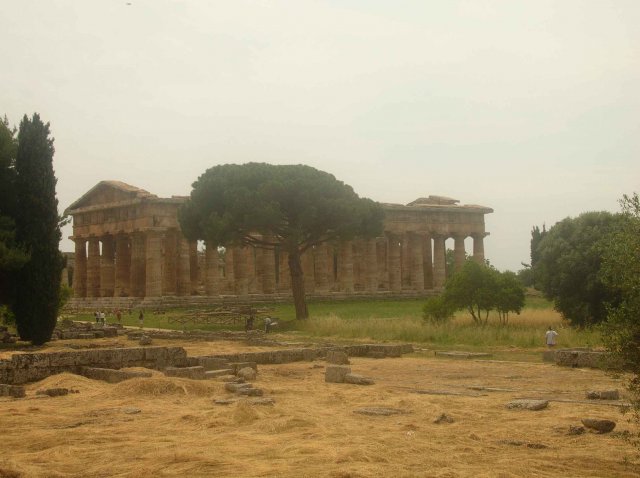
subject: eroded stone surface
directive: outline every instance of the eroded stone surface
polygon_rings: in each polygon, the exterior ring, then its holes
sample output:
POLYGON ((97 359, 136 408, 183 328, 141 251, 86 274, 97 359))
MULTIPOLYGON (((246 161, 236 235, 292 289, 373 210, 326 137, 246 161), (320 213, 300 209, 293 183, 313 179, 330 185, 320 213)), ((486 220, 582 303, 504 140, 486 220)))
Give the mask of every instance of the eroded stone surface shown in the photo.
POLYGON ((332 383, 344 383, 346 375, 352 372, 350 366, 340 365, 331 365, 326 367, 325 372, 325 382, 332 383))
POLYGON ((519 409, 537 411, 547 408, 549 404, 548 400, 522 399, 509 402, 506 406, 510 409, 519 409))
POLYGON ((359 374, 347 373, 344 377, 344 383, 354 384, 359 385, 371 385, 375 383, 372 378, 365 377, 359 374))
POLYGON ((398 409, 386 407, 364 407, 354 410, 354 413, 372 416, 386 416, 402 414, 409 413, 405 410, 398 409))
POLYGON ((618 390, 607 390, 603 391, 590 391, 586 392, 586 398, 594 400, 619 400, 620 396, 618 390))
POLYGON ((345 352, 332 350, 327 353, 326 359, 330 364, 343 365, 347 365, 350 363, 347 355, 345 352))
POLYGON ((585 418, 581 420, 582 424, 587 428, 597 431, 599 433, 607 433, 612 431, 616 426, 616 422, 606 419, 585 418))

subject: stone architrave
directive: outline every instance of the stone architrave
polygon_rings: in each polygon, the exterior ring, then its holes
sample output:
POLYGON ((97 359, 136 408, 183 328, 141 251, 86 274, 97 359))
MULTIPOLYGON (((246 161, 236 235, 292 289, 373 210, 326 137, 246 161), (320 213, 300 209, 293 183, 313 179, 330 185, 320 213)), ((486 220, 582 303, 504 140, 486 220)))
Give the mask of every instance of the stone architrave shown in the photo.
POLYGON ((423 250, 423 236, 416 233, 409 234, 410 263, 411 285, 413 290, 420 291, 424 291, 424 273, 423 250))
POLYGON ((340 243, 340 260, 338 266, 338 273, 341 291, 349 293, 354 291, 353 261, 353 243, 350 241, 344 241, 340 243))
POLYGON ((98 237, 90 237, 88 243, 87 275, 87 297, 100 297, 100 245, 98 237))
POLYGON ((484 250, 484 242, 483 244, 484 235, 473 235, 473 259, 480 264, 484 264, 485 259, 484 250))
POLYGON ((136 297, 143 297, 145 292, 145 287, 146 283, 145 278, 146 273, 145 254, 145 234, 141 232, 137 232, 132 235, 131 242, 131 259, 130 282, 131 296, 136 297))
POLYGON ((129 296, 130 287, 131 250, 130 249, 128 236, 120 233, 115 239, 115 279, 114 296, 118 297, 129 296))
POLYGON ((86 240, 82 239, 74 239, 75 247, 75 266, 73 280, 74 297, 79 298, 84 298, 87 294, 87 267, 86 244, 86 240))
POLYGON ((389 286, 392 291, 397 292, 401 291, 402 287, 401 266, 401 251, 399 238, 393 234, 389 234, 387 239, 388 257, 389 286))
POLYGON ((174 229, 170 229, 165 232, 164 237, 164 258, 163 281, 163 295, 170 296, 177 296, 178 285, 178 261, 179 257, 178 252, 178 231, 174 229))
POLYGON ((177 280, 177 291, 179 296, 187 296, 191 294, 191 276, 190 267, 191 263, 190 256, 190 249, 189 242, 185 237, 180 235, 178 239, 178 257, 177 280))
POLYGON ((431 237, 427 236, 423 242, 423 257, 424 279, 424 283, 425 289, 433 289, 433 268, 432 255, 433 257, 432 248, 431 237))
POLYGON ((445 237, 437 234, 434 238, 433 256, 434 254, 434 266, 433 270, 434 278, 434 288, 443 288, 446 278, 446 260, 445 256, 446 252, 445 247, 445 237))
POLYGON ((145 297, 158 297, 162 296, 162 238, 160 231, 151 230, 146 233, 145 276, 145 297))
POLYGON ((104 236, 102 239, 102 250, 100 270, 100 297, 114 297, 115 281, 115 245, 113 236, 104 236))
POLYGON ((206 273, 205 284, 205 291, 207 296, 213 296, 218 292, 219 284, 219 261, 217 245, 211 242, 207 242, 205 252, 206 273))
POLYGON ((463 266, 466 259, 465 245, 464 243, 465 237, 459 235, 454 237, 454 268, 456 271, 460 270, 463 266))

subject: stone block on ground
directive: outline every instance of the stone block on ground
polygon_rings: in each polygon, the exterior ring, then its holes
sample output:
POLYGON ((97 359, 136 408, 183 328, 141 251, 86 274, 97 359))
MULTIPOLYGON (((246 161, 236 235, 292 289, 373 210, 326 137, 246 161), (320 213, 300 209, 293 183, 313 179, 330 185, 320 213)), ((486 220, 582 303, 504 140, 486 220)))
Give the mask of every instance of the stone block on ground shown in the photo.
POLYGON ((257 397, 261 397, 263 394, 263 390, 250 387, 246 387, 248 388, 243 388, 239 389, 236 393, 240 395, 252 396, 257 397))
POLYGON ((590 391, 586 392, 586 398, 594 400, 619 400, 620 396, 618 390, 607 390, 603 391, 590 391))
POLYGON ((36 395, 46 395, 52 397, 60 396, 64 396, 69 394, 70 390, 66 388, 51 388, 49 389, 45 389, 36 391, 36 395))
POLYGON ((237 371, 237 376, 241 377, 248 381, 253 380, 255 380, 257 375, 256 370, 250 367, 245 367, 237 371))
POLYGON ((228 360, 220 358, 208 357, 197 357, 199 364, 204 367, 206 371, 212 371, 217 370, 230 369, 228 360))
POLYGON ((437 418, 433 420, 433 423, 437 424, 446 423, 453 423, 454 419, 448 415, 444 413, 441 413, 437 418))
POLYGON ((274 405, 276 401, 272 398, 253 398, 248 400, 248 403, 252 405, 263 405, 261 406, 268 405, 274 405))
POLYGON ((347 365, 350 363, 347 355, 345 352, 332 350, 327 353, 326 359, 328 363, 339 365, 347 365))
POLYGON ((206 370, 205 368, 205 378, 210 379, 223 377, 230 376, 228 377, 233 377, 231 369, 211 370, 206 370))
POLYGON ((139 345, 144 346, 152 345, 153 341, 152 341, 151 337, 150 337, 146 335, 142 335, 138 341, 139 345))
POLYGON ((203 380, 206 379, 205 371, 202 366, 195 366, 193 367, 169 367, 165 368, 164 373, 166 376, 184 378, 199 380, 203 380))
POLYGON ((256 371, 257 371, 257 363, 255 362, 232 362, 228 364, 228 367, 232 369, 234 374, 235 373, 236 373, 240 370, 247 367, 252 368, 256 371))
POLYGON ((252 388, 252 385, 248 383, 240 383, 228 382, 226 383, 225 384, 225 390, 229 391, 230 392, 236 393, 240 390, 244 389, 248 389, 252 388))
POLYGON ((601 419, 587 418, 581 420, 582 424, 587 428, 597 431, 599 433, 607 433, 612 431, 616 427, 616 422, 606 419, 601 419))
POLYGON ((109 327, 105 327, 103 330, 105 338, 106 337, 116 337, 118 334, 118 330, 116 327, 110 326, 109 327))
POLYGON ((359 385, 371 385, 375 383, 373 379, 357 374, 347 373, 344 377, 344 383, 354 384, 359 385))
POLYGON ((22 398, 26 396, 25 388, 24 386, 0 384, 0 396, 9 396, 15 398, 22 398))
POLYGON ((350 366, 340 365, 331 365, 326 367, 325 372, 325 382, 332 383, 344 383, 346 375, 352 372, 350 366))
POLYGON ((549 402, 548 400, 526 399, 520 399, 509 402, 506 406, 510 409, 519 409, 536 411, 544 409, 548 407, 549 402))
POLYGON ((392 408, 386 407, 365 407, 354 410, 354 413, 372 416, 389 416, 394 415, 403 414, 407 413, 407 411, 399 409, 392 408))
POLYGON ((386 357, 385 356, 384 352, 380 351, 370 351, 365 355, 369 358, 379 359, 383 359, 386 357))

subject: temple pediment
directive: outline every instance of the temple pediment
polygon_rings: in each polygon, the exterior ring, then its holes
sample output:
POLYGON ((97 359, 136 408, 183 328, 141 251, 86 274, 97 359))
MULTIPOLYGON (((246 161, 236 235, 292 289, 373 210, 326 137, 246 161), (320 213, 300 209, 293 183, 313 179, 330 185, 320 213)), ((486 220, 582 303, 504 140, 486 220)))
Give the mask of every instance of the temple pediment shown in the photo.
POLYGON ((158 197, 147 191, 119 181, 101 181, 81 197, 68 207, 65 213, 68 214, 80 209, 105 205, 114 205, 118 203, 127 203, 138 199, 149 198, 154 198, 158 197))

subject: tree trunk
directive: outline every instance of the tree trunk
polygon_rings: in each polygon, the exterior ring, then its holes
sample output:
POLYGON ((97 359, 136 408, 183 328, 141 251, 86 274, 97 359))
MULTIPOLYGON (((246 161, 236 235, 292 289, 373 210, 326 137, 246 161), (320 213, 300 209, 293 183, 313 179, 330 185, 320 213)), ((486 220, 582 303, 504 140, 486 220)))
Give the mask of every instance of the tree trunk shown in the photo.
POLYGON ((308 319, 308 310, 305 297, 304 279, 299 250, 294 251, 288 251, 288 262, 290 271, 292 291, 296 314, 296 319, 308 319))

